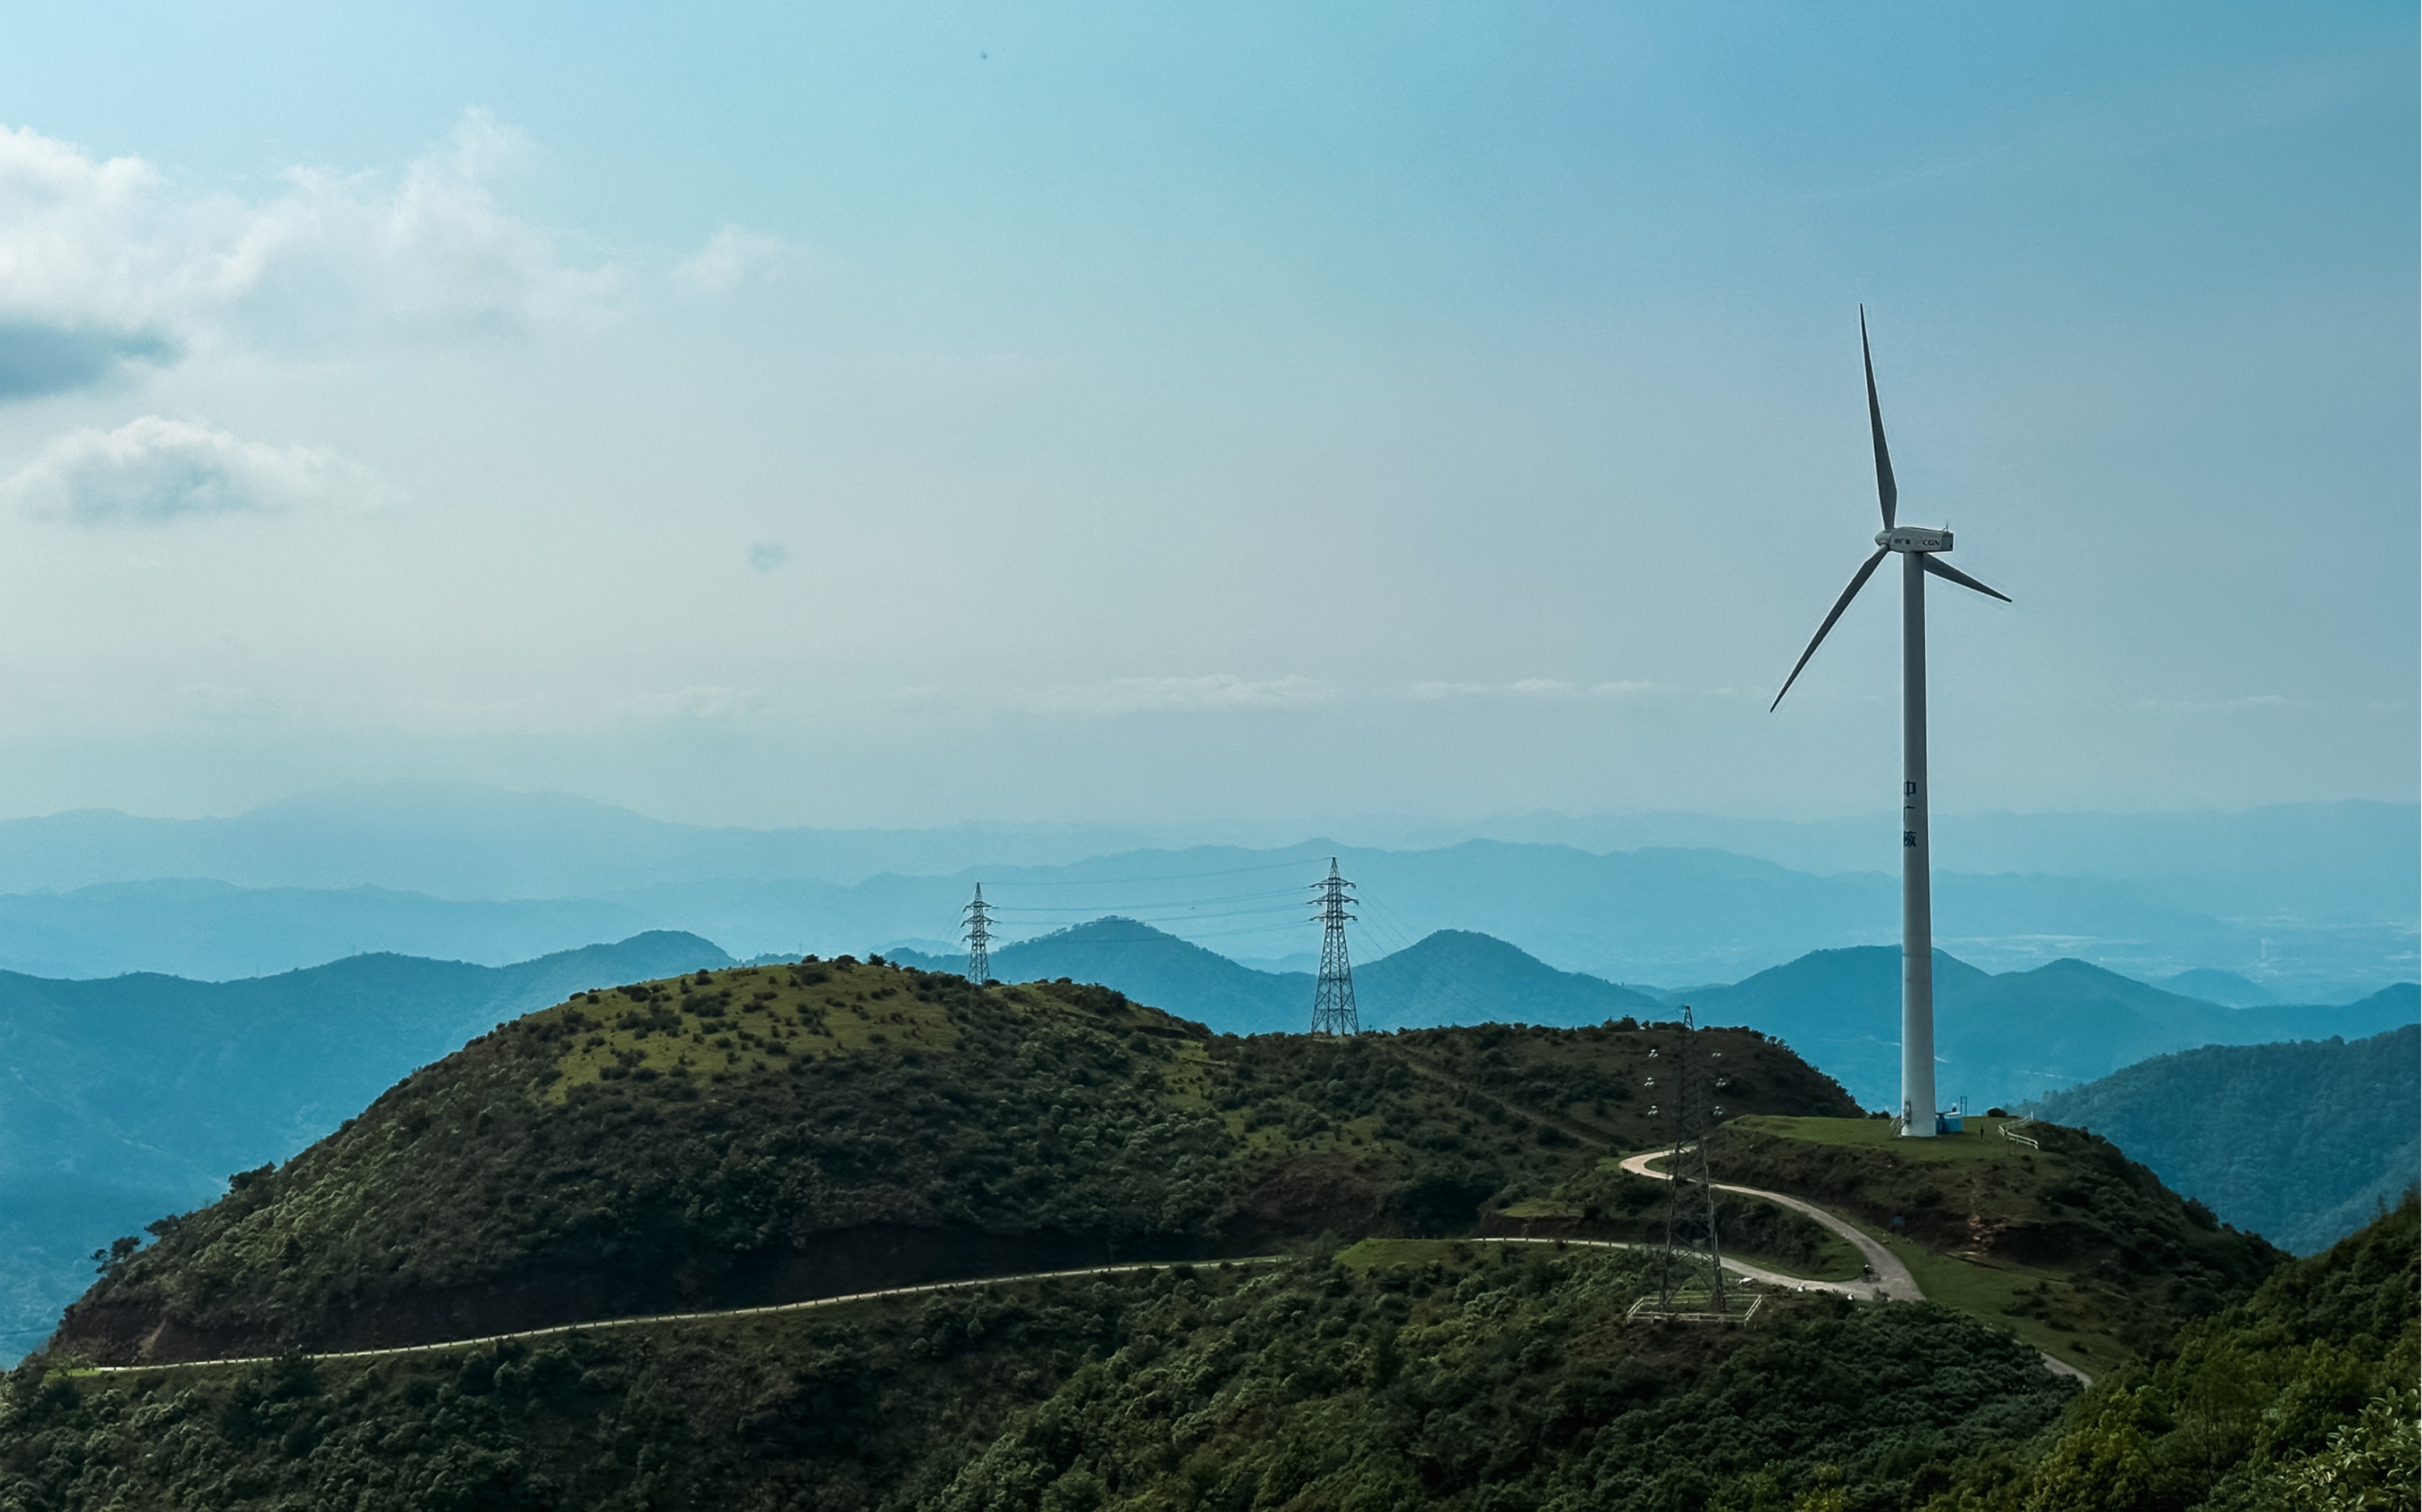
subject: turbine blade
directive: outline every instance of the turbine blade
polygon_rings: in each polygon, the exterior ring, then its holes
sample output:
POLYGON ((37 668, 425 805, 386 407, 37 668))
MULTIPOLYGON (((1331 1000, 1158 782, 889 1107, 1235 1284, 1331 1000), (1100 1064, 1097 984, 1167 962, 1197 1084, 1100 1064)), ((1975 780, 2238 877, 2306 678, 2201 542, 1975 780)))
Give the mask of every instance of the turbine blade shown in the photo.
POLYGON ((1859 568, 1848 585, 1818 629, 1770 706, 1769 712, 1773 712, 1830 631, 1887 554, 1887 548, 1879 547, 1859 568))
POLYGON ((1894 528, 1896 513, 1897 491, 1881 418, 1863 304, 1860 308, 1862 348, 1882 522, 1886 529, 1894 528))
POLYGON ((1934 554, 1921 554, 1921 566, 1927 572, 2005 603, 2012 602, 2009 596, 1942 562, 1934 554))

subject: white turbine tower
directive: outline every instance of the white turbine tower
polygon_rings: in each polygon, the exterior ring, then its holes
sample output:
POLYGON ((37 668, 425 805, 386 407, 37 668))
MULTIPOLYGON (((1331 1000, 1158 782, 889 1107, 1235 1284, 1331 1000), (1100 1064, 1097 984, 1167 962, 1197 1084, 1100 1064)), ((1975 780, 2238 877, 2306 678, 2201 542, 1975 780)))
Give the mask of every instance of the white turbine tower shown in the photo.
POLYGON ((1769 708, 1775 709, 1824 638, 1889 552, 1903 555, 1903 737, 1902 834, 1903 892, 1902 1134, 1929 1138, 1936 1133, 1927 744, 1927 691, 1925 669, 1925 575, 1928 573, 2006 603, 2008 597, 1940 560, 1954 545, 1949 529, 1896 526, 1897 492, 1887 448, 1862 306, 1862 348, 1883 529, 1875 536, 1876 550, 1860 567, 1805 650, 1769 708))

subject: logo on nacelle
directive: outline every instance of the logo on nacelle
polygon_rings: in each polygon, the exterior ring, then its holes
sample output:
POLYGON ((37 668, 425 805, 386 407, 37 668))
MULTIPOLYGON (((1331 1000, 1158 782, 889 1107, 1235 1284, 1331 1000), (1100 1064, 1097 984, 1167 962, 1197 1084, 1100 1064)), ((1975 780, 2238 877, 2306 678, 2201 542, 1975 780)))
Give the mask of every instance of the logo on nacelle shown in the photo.
POLYGON ((1877 544, 1889 550, 1903 552, 1946 553, 1953 549, 1953 537, 1950 529, 1899 527, 1881 531, 1874 538, 1877 544))

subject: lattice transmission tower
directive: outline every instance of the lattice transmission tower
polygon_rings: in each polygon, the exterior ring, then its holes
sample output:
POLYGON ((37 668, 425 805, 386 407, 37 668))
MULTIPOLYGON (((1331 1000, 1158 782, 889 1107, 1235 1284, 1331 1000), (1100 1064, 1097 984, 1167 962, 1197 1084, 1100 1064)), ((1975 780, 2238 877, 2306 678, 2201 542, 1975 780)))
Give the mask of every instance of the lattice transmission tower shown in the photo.
POLYGON ((979 882, 975 888, 973 901, 963 909, 964 923, 963 930, 967 947, 967 979, 972 984, 981 984, 990 979, 989 953, 991 915, 989 906, 984 901, 979 882))
POLYGON ((1671 1176, 1666 1206, 1666 1237, 1659 1259, 1658 1313, 1668 1317, 1712 1315, 1722 1321, 1730 1315, 1722 1268, 1715 1208, 1715 1190, 1709 1175, 1705 1142, 1707 1110, 1691 1010, 1684 1007, 1680 1046, 1673 1070, 1675 1108, 1674 1143, 1665 1167, 1671 1176))
POLYGON ((1331 858, 1329 877, 1311 886, 1316 894, 1317 921, 1323 924, 1322 950, 1312 1020, 1312 1032, 1350 1036, 1359 1032, 1359 1016, 1352 980, 1345 925, 1358 917, 1347 910, 1356 902, 1350 894, 1354 885, 1341 876, 1335 857, 1331 858))

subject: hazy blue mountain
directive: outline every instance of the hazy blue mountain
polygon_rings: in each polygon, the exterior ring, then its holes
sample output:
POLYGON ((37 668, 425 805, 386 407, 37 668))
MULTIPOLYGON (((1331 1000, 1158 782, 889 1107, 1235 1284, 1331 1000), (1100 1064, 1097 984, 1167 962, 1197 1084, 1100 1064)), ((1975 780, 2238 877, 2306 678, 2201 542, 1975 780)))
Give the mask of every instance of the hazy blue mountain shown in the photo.
MULTIPOLYGON (((960 826, 930 830, 740 829, 665 823, 570 796, 441 783, 347 790, 289 800, 229 818, 168 822, 98 811, 0 822, 0 891, 31 895, 0 910, 0 962, 67 976, 145 969, 216 977, 316 963, 361 947, 501 962, 639 927, 690 930, 742 953, 859 952, 900 937, 947 938, 974 881, 987 881, 1016 937, 1112 913, 1143 921, 1236 956, 1279 960, 1313 948, 1297 890, 1337 854, 1367 900, 1356 949, 1376 956, 1448 928, 1502 937, 1557 968, 1628 982, 1728 981, 1816 950, 1889 941, 1898 914, 1889 817, 1800 824, 1676 814, 1581 817, 1538 814, 1453 824, 1376 817, 1340 820, 1334 843, 1283 824, 960 826), (220 898, 80 891, 100 885, 179 878, 230 883, 251 890, 220 898), (157 937, 162 907, 193 921, 181 939, 157 937)), ((1992 971, 2028 969, 2066 953, 2151 981, 2197 968, 2230 971, 2288 1000, 2344 1000, 2410 973, 2422 909, 2422 809, 2351 803, 2273 807, 2236 814, 1939 816, 1937 917, 1941 946, 1992 971)))
MULTIPOLYGON (((2352 1004, 2233 1009, 2179 996, 2082 962, 2068 959, 2025 971, 1991 975, 1938 950, 1935 969, 1938 1090, 1945 1101, 1966 1095, 1976 1107, 2029 1099, 2045 1091, 2100 1078, 2137 1060, 2203 1044, 2244 1045, 2297 1037, 2375 1033, 2422 1017, 2422 995, 2413 984, 2398 984, 2352 1004)), ((1703 1021, 1748 1025, 1782 1038, 1870 1107, 1894 1108, 1898 1100, 1900 953, 1890 946, 1817 953, 1725 987, 1702 989, 1691 1000, 1703 1021)))
POLYGON ((2202 1201, 2223 1219, 2301 1253, 2315 1253, 2364 1226, 2422 1177, 2422 1028, 2412 1024, 2367 1038, 2211 1047, 2176 1052, 2125 1067, 2106 1078, 2055 1095, 2042 1105, 2042 1117, 2108 1136, 2178 1191, 2202 1201))
POLYGON ((1364 1024, 1388 1029, 1502 1021, 1576 1027, 1627 1016, 1661 1017, 1660 1003, 1641 992, 1585 974, 1556 970, 1501 939, 1470 931, 1442 929, 1407 949, 1358 968, 1354 977, 1364 1024))
POLYGON ((0 1358, 11 1359, 45 1332, 61 1306, 91 1280, 85 1255, 109 1239, 214 1197, 230 1173, 286 1158, 336 1126, 412 1069, 447 1054, 500 1021, 560 1000, 576 989, 664 976, 729 961, 722 951, 697 937, 654 933, 499 968, 370 953, 265 979, 213 983, 142 974, 96 981, 57 981, 0 972, 0 1358))
POLYGON ((455 901, 367 887, 339 890, 244 889, 217 881, 163 880, 96 885, 70 892, 0 895, 0 969, 39 976, 78 977, 149 971, 212 982, 271 975, 361 953, 389 953, 438 959, 500 964, 641 933, 651 926, 643 911, 627 904, 598 900, 455 901))
MULTIPOLYGON (((609 895, 658 884, 722 880, 860 881, 882 873, 954 875, 973 866, 1054 866, 1119 853, 1216 845, 1269 849, 1322 833, 1355 850, 1436 851, 1476 840, 1590 851, 1718 850, 1815 874, 1895 871, 1898 827, 1889 813, 1811 821, 1750 819, 1675 811, 1574 816, 1547 811, 1454 821, 1385 815, 1179 824, 966 824, 927 828, 749 828, 669 823, 560 793, 521 793, 456 780, 354 785, 280 800, 234 816, 172 821, 96 810, 0 821, 0 891, 67 890, 100 883, 194 876, 259 888, 382 888, 459 899, 609 895)), ((2185 910, 2228 916, 2410 919, 2422 910, 2422 805, 2339 802, 2269 806, 2236 812, 2085 813, 1943 812, 1936 815, 1938 861, 1967 874, 2030 874, 2156 884, 2185 910)))
POLYGON ((2275 1004, 2282 1000, 2274 990, 2237 973, 2214 969, 2195 969, 2161 979, 2152 984, 2168 991, 2232 1007, 2253 1007, 2275 1004))
MULTIPOLYGON (((1065 978, 1112 986, 1137 1000, 1205 1024, 1221 1032, 1248 1033, 1301 1029, 1308 1018, 1313 978, 1298 974, 1275 975, 1253 970, 1205 949, 1135 921, 1113 917, 1093 921, 997 950, 991 957, 994 977, 1012 982, 1065 978)), ((966 959, 895 949, 887 958, 930 969, 963 971, 966 959)))
MULTIPOLYGON (((1876 943, 1897 917, 1897 880, 1882 874, 1816 875, 1716 851, 1644 850, 1601 856, 1568 848, 1473 842, 1431 852, 1349 851, 1318 842, 1270 852, 1222 847, 1130 853, 1053 867, 992 868, 948 876, 879 875, 854 883, 745 878, 662 883, 613 895, 476 902, 380 889, 249 889, 196 881, 99 885, 64 893, 0 895, 0 965, 61 977, 148 969, 205 978, 257 975, 373 948, 502 964, 594 938, 657 927, 699 934, 740 953, 858 953, 902 938, 947 937, 978 880, 999 905, 1004 935, 1014 939, 1110 914, 1138 920, 1232 954, 1288 956, 1316 946, 1317 931, 1303 919, 1304 886, 1337 854, 1361 887, 1357 954, 1389 954, 1444 928, 1502 938, 1558 969, 1631 984, 1730 981, 1816 950, 1876 943)), ((2258 984, 2294 1000, 2345 1000, 2410 970, 2414 926, 2227 922, 2170 908, 2134 884, 2029 875, 1939 877, 1937 921, 1942 948, 1992 971, 2034 968, 2062 951, 2144 979, 2198 967, 2268 971, 2258 984)))
MULTIPOLYGON (((1109 985, 1136 1000, 1231 1033, 1300 1032, 1309 1025, 1315 978, 1307 972, 1260 972, 1136 921, 1110 917, 1004 948, 992 955, 995 975, 1004 981, 1068 978, 1109 985)), ((1587 975, 1558 971, 1501 940, 1467 931, 1439 931, 1400 952, 1356 966, 1353 975, 1363 1026, 1376 1030, 1499 1021, 1571 1026, 1658 1011, 1653 999, 1587 975)), ((961 970, 964 957, 897 949, 887 957, 930 969, 961 970)))

